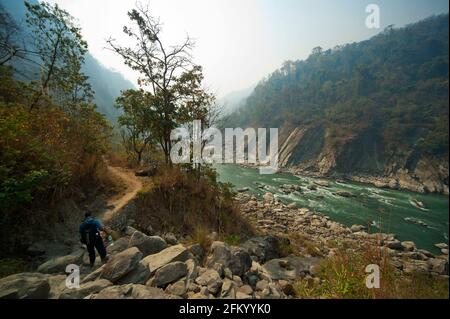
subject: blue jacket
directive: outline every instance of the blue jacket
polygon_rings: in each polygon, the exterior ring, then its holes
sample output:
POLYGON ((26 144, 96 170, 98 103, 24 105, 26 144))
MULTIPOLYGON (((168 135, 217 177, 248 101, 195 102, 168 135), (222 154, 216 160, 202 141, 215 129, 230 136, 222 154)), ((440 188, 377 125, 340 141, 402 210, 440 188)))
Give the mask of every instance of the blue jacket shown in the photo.
POLYGON ((95 227, 95 233, 96 233, 103 229, 103 227, 100 221, 91 217, 87 217, 80 226, 79 229, 80 235, 83 235, 85 232, 87 226, 89 225, 95 227))

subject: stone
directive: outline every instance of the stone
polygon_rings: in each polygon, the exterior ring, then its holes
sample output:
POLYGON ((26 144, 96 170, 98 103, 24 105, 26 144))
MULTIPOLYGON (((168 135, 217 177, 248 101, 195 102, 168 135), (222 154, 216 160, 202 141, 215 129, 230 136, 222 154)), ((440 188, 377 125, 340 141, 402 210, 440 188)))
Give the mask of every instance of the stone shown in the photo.
POLYGON ((236 291, 236 299, 241 299, 245 300, 248 299, 252 299, 252 296, 238 291, 237 293, 236 291))
POLYGON ((132 236, 134 233, 134 232, 138 231, 136 229, 130 226, 126 226, 124 230, 124 234, 128 236, 132 236))
POLYGON ((261 280, 256 283, 256 290, 258 291, 262 291, 268 287, 269 282, 266 280, 261 280))
POLYGON ((233 281, 229 279, 224 279, 221 289, 220 297, 224 299, 235 299, 236 297, 235 285, 233 281))
POLYGON ((199 276, 198 275, 198 269, 196 261, 192 259, 189 259, 185 262, 187 269, 186 279, 189 281, 192 281, 199 276))
POLYGON ((59 297, 61 299, 81 299, 91 294, 95 294, 108 287, 113 285, 110 281, 103 279, 98 279, 100 280, 91 281, 83 284, 78 288, 71 289, 67 288, 63 291, 59 297))
POLYGON ((448 260, 447 260, 440 258, 430 258, 428 261, 429 266, 431 271, 436 273, 440 275, 448 275, 449 273, 449 269, 448 260))
POLYGON ((226 266, 230 269, 233 275, 241 276, 245 273, 250 269, 252 264, 252 260, 249 253, 245 250, 241 248, 237 247, 232 247, 231 250, 231 258, 229 262, 226 266))
POLYGON ((263 265, 264 270, 267 272, 272 280, 294 280, 305 275, 310 273, 312 268, 319 263, 320 259, 312 257, 300 257, 291 256, 281 259, 274 259, 269 261, 263 265))
POLYGON ((119 280, 115 283, 119 285, 132 284, 145 284, 148 280, 149 279, 151 274, 149 268, 142 263, 142 261, 140 261, 135 268, 119 279, 119 280))
POLYGON ((205 253, 203 247, 199 244, 194 244, 188 247, 189 250, 197 260, 199 262, 203 260, 205 253))
POLYGON ((129 238, 130 237, 122 237, 117 240, 113 242, 113 244, 107 247, 107 251, 108 255, 111 255, 116 254, 125 250, 128 248, 129 238))
POLYGON ((401 244, 403 248, 403 250, 408 251, 412 251, 416 250, 416 246, 415 246, 414 242, 410 241, 405 241, 401 242, 401 244))
POLYGON ((96 294, 90 295, 90 299, 180 299, 180 297, 164 293, 163 289, 141 285, 128 284, 126 285, 120 285, 107 287, 96 294))
POLYGON ((80 249, 69 255, 59 257, 51 259, 42 264, 38 267, 37 272, 50 274, 55 273, 65 273, 67 265, 71 264, 80 265, 82 262, 85 251, 84 249, 80 249))
POLYGON ((240 292, 247 295, 251 295, 253 294, 253 290, 251 286, 247 285, 242 285, 244 286, 238 287, 237 292, 240 292))
POLYGON ((222 285, 222 280, 218 272, 213 269, 207 269, 203 274, 196 278, 195 282, 201 286, 207 286, 209 292, 210 291, 212 294, 216 294, 220 289, 222 285))
POLYGON ((449 248, 448 244, 444 243, 437 243, 439 244, 435 244, 434 246, 440 249, 447 249, 449 248))
POLYGON ((224 265, 228 265, 231 259, 231 252, 229 248, 225 243, 217 241, 216 241, 212 243, 209 256, 207 258, 206 264, 208 267, 212 267, 216 263, 224 265))
POLYGON ((163 239, 170 245, 174 245, 178 244, 178 241, 176 237, 173 233, 169 232, 163 235, 163 239))
POLYGON ((109 261, 102 267, 100 278, 106 279, 114 283, 134 269, 142 258, 142 254, 137 247, 132 247, 111 257, 109 261))
POLYGON ((390 248, 389 249, 397 250, 401 250, 404 248, 399 240, 391 240, 393 241, 389 241, 385 242, 386 247, 390 248))
POLYGON ((58 299, 63 291, 66 289, 66 280, 67 276, 62 274, 58 275, 56 275, 48 276, 49 285, 50 285, 49 299, 58 299))
POLYGON ((20 273, 5 277, 0 279, 0 299, 48 299, 50 291, 50 286, 49 281, 47 276, 41 273, 20 273))
POLYGON ((167 264, 172 262, 179 261, 184 262, 191 258, 188 250, 182 244, 171 246, 163 250, 156 254, 150 255, 144 258, 142 262, 145 266, 149 268, 151 274, 153 274, 160 268, 167 264))
POLYGON ((244 249, 249 253, 252 258, 258 262, 262 263, 271 259, 280 257, 279 248, 279 243, 277 238, 273 236, 265 236, 263 237, 253 237, 245 242, 240 246, 244 249))
POLYGON ((152 285, 158 287, 162 287, 170 283, 174 282, 183 277, 187 275, 187 267, 185 263, 177 261, 165 265, 157 270, 153 279, 152 285))
POLYGON ((170 294, 179 296, 181 297, 185 295, 186 293, 186 285, 184 281, 182 280, 181 280, 169 285, 165 290, 165 292, 170 294))
POLYGON ((167 243, 161 237, 157 236, 148 236, 142 233, 143 232, 135 231, 131 237, 129 242, 128 247, 137 247, 142 253, 144 257, 157 253, 161 251, 167 247, 167 243))
POLYGON ((264 201, 269 203, 273 202, 274 198, 274 195, 271 193, 268 192, 264 194, 263 197, 264 201))
POLYGON ((365 231, 366 229, 366 227, 362 225, 352 225, 350 228, 353 233, 362 232, 360 231, 365 231))

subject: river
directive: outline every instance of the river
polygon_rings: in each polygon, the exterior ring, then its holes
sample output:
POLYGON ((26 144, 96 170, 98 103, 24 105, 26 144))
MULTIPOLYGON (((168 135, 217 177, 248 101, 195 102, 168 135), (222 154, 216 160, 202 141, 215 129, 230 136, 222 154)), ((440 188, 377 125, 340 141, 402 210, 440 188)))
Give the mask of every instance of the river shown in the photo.
POLYGON ((449 200, 448 196, 432 194, 419 194, 401 190, 382 189, 369 185, 346 181, 342 184, 333 180, 328 180, 329 186, 320 186, 315 184, 319 180, 308 177, 301 177, 286 173, 279 173, 272 175, 260 175, 258 169, 246 168, 236 165, 225 164, 216 166, 220 181, 233 183, 235 190, 248 187, 250 192, 260 198, 266 192, 274 193, 275 197, 284 203, 296 203, 298 207, 306 207, 312 211, 328 216, 332 219, 348 226, 355 224, 369 226, 370 232, 376 232, 395 233, 399 240, 410 240, 415 242, 418 248, 426 249, 434 253, 440 253, 434 244, 443 242, 448 243, 449 216, 449 200), (302 192, 284 193, 281 187, 284 185, 296 185, 301 187, 302 192), (339 191, 352 193, 356 197, 344 197, 334 194, 339 191), (307 187, 314 184, 317 188, 316 190, 311 190, 307 187), (417 202, 424 203, 422 208, 417 202))

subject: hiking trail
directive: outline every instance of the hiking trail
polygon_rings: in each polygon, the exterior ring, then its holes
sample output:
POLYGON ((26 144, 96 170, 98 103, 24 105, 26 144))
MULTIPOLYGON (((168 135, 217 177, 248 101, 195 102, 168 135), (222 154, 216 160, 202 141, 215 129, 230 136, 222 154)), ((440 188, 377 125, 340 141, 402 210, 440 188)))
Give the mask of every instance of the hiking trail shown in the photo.
POLYGON ((113 175, 122 181, 126 185, 126 189, 122 192, 112 197, 107 200, 107 207, 109 208, 101 212, 98 216, 102 221, 105 224, 109 222, 113 216, 125 206, 137 195, 138 191, 142 189, 143 185, 140 179, 136 177, 133 171, 120 167, 115 167, 108 165, 108 169, 109 173, 113 175))

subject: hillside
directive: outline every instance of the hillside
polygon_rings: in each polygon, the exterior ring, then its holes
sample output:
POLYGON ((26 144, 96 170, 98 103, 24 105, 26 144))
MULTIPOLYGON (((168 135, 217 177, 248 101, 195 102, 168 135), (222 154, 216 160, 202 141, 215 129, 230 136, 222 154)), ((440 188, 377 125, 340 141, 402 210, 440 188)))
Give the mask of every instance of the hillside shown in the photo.
MULTIPOLYGON (((104 66, 89 53, 86 53, 85 62, 82 69, 85 74, 89 77, 89 82, 95 92, 94 100, 100 113, 106 116, 107 119, 115 123, 119 115, 121 114, 119 110, 114 107, 114 100, 120 95, 120 91, 132 88, 135 86, 120 74, 109 69, 104 66)), ((16 35, 16 41, 26 46, 29 51, 32 47, 32 40, 26 25, 25 20, 26 9, 24 5, 24 1, 6 1, 0 0, 0 9, 6 11, 16 23, 20 31, 16 35)), ((22 80, 32 80, 36 78, 39 71, 34 63, 23 59, 13 61, 13 65, 16 70, 16 77, 22 80)), ((28 2, 33 4, 39 2, 36 0, 29 0, 28 2)))
POLYGON ((328 50, 317 47, 305 61, 286 61, 282 67, 260 82, 243 106, 227 118, 227 123, 234 126, 275 127, 280 128, 280 164, 295 172, 327 176, 346 176, 356 180, 373 183, 379 186, 408 189, 419 192, 429 192, 448 193, 448 35, 449 14, 432 17, 400 29, 388 28, 376 36, 366 41, 344 45, 328 50))

